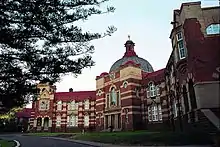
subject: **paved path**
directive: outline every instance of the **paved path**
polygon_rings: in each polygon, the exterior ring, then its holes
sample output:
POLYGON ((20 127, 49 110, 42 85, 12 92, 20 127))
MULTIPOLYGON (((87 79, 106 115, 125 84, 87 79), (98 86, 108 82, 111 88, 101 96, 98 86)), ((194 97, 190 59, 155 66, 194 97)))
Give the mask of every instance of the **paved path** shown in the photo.
POLYGON ((5 139, 12 140, 16 140, 20 142, 21 146, 22 147, 95 147, 89 145, 81 144, 74 142, 62 140, 53 139, 49 138, 44 138, 32 136, 24 136, 17 134, 12 134, 8 135, 4 134, 5 135, 0 135, 0 138, 5 139))
MULTIPOLYGON (((7 134, 9 135, 3 134, 5 135, 0 135, 0 138, 5 139, 12 140, 16 140, 20 142, 21 146, 22 147, 129 147, 127 146, 122 146, 107 144, 98 143, 85 141, 75 140, 61 138, 51 137, 46 137, 28 136, 24 136, 20 134, 7 134)), ((170 146, 173 147, 212 147, 210 146, 200 146, 191 145, 187 146, 170 146)), ((131 147, 138 147, 136 146, 128 146, 131 147)), ((142 146, 137 146, 140 147, 142 146)), ((153 147, 152 145, 151 147, 153 147)), ((158 145, 157 147, 159 147, 158 145)), ((161 145, 160 147, 162 147, 161 145)))

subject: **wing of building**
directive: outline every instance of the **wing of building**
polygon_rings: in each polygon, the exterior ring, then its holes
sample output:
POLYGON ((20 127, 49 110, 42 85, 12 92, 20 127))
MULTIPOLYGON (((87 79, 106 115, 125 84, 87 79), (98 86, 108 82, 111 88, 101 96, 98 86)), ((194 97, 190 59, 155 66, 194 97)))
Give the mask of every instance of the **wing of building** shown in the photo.
POLYGON ((173 130, 200 129, 211 132, 219 130, 220 107, 219 98, 220 49, 220 28, 219 15, 220 7, 216 7, 202 8, 200 2, 194 2, 190 3, 183 3, 180 9, 173 11, 173 19, 172 23, 173 27, 170 37, 173 49, 166 67, 158 71, 154 71, 152 65, 146 60, 140 57, 135 51, 135 43, 129 39, 125 44, 125 54, 111 66, 109 72, 104 72, 96 77, 96 91, 78 91, 60 92, 56 92, 56 87, 47 83, 41 83, 37 86, 40 90, 37 100, 33 104, 32 116, 30 122, 31 130, 36 131, 67 132, 72 131, 87 130, 106 131, 110 128, 115 131, 144 129, 153 130, 173 130))

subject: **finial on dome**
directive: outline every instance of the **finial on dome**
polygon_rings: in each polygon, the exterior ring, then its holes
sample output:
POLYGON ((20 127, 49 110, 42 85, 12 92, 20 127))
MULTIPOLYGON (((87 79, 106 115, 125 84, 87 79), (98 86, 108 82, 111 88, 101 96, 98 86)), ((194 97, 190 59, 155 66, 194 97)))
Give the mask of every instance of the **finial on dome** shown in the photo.
POLYGON ((128 35, 128 40, 130 40, 130 35, 128 35))

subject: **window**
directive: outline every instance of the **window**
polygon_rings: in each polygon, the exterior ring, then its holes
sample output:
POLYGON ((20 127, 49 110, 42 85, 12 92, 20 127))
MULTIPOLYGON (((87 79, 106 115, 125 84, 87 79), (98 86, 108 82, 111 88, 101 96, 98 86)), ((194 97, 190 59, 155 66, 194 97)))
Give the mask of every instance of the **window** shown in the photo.
POLYGON ((148 107, 148 119, 150 122, 153 121, 162 121, 162 112, 161 105, 159 104, 153 104, 149 106, 148 107))
POLYGON ((62 101, 58 101, 60 102, 57 102, 57 110, 60 110, 58 111, 62 110, 62 101))
POLYGON ((128 82, 126 80, 123 84, 123 87, 126 88, 127 88, 128 84, 128 82))
POLYGON ((160 103, 158 106, 158 116, 159 116, 158 118, 161 122, 162 120, 162 111, 160 103))
POLYGON ((220 34, 220 24, 213 24, 209 25, 206 29, 207 36, 208 35, 220 34))
POLYGON ((111 101, 110 105, 115 105, 113 106, 117 105, 117 95, 116 91, 114 87, 112 87, 111 90, 111 101))
POLYGON ((89 126, 89 115, 85 115, 84 118, 84 126, 89 126))
POLYGON ((177 117, 178 115, 178 109, 177 105, 177 103, 178 105, 177 100, 173 100, 173 113, 174 117, 177 117))
POLYGON ((74 115, 70 115, 72 116, 67 116, 67 125, 71 127, 75 127, 78 126, 78 116, 74 115))
POLYGON ((86 100, 84 103, 84 109, 88 110, 89 108, 90 103, 89 100, 86 100))
POLYGON ((152 115, 151 106, 148 106, 148 120, 151 121, 152 121, 152 115))
POLYGON ((186 51, 184 46, 183 35, 182 37, 182 32, 178 32, 180 33, 177 33, 176 38, 177 36, 177 46, 179 51, 179 55, 180 59, 182 59, 186 57, 186 51))
POLYGON ((149 88, 147 88, 147 98, 152 98, 160 95, 160 90, 159 86, 155 86, 152 82, 149 84, 149 88))
POLYGON ((110 100, 109 94, 106 94, 106 108, 110 107, 109 106, 110 100))
POLYGON ((57 116, 56 121, 56 126, 59 127, 61 126, 61 116, 57 116))
POLYGON ((69 103, 68 106, 68 110, 78 110, 78 103, 77 103, 74 101, 73 101, 69 103))
POLYGON ((135 89, 136 94, 136 98, 137 96, 139 99, 140 95, 140 89, 138 88, 135 89))
POLYGON ((47 100, 41 100, 39 104, 40 106, 39 105, 39 110, 48 110, 49 108, 49 101, 47 100))

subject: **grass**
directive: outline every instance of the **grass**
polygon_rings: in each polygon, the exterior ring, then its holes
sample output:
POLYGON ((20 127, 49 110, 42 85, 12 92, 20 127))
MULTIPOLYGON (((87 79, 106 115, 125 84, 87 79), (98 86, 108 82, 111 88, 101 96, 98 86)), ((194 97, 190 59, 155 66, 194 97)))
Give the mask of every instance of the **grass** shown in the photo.
POLYGON ((78 134, 73 137, 74 139, 98 142, 115 144, 128 145, 164 145, 162 146, 171 145, 204 145, 213 144, 212 140, 210 136, 202 133, 187 133, 189 134, 184 133, 166 132, 152 132, 142 131, 139 131, 135 132, 116 132, 111 133, 107 132, 99 133, 94 133, 78 134))
POLYGON ((1 147, 14 147, 15 145, 15 143, 13 141, 3 140, 0 139, 0 143, 1 147))
POLYGON ((67 135, 73 135, 76 133, 53 133, 47 132, 43 132, 41 133, 29 133, 26 135, 31 136, 35 136, 48 137, 53 137, 51 136, 55 137, 53 136, 67 135))

